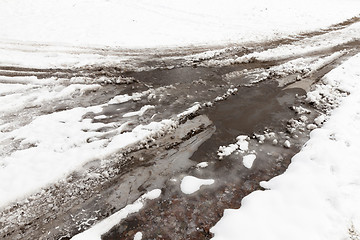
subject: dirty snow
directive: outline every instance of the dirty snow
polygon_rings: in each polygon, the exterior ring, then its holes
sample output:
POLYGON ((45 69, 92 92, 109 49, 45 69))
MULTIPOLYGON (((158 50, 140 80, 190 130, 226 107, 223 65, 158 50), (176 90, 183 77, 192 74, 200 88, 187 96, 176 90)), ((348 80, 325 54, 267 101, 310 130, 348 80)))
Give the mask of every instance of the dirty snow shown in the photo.
MULTIPOLYGON (((153 200, 161 196, 161 189, 155 189, 143 195, 132 204, 128 205, 124 208, 115 213, 109 217, 96 224, 89 229, 71 238, 71 239, 76 240, 101 240, 101 235, 105 234, 108 231, 114 226, 129 215, 137 212, 143 208, 147 200, 153 200)), ((137 233, 134 239, 142 239, 142 233, 137 233)))
POLYGON ((264 239, 273 240, 290 239, 298 240, 309 239, 358 239, 360 227, 360 213, 358 206, 360 199, 360 163, 359 159, 360 153, 359 143, 360 135, 360 68, 360 53, 327 74, 315 90, 309 94, 309 99, 318 104, 339 104, 338 108, 332 111, 328 121, 321 128, 312 131, 310 139, 299 153, 293 157, 291 164, 285 173, 261 184, 267 190, 253 192, 242 200, 242 208, 234 210, 225 210, 224 216, 211 230, 215 235, 214 239, 218 240, 245 239, 253 240, 264 239), (345 95, 333 94, 339 91, 345 91, 345 95), (327 103, 323 102, 324 99, 330 99, 327 103), (318 98, 320 93, 324 97, 318 98))
POLYGON ((182 179, 180 187, 182 192, 186 194, 191 194, 196 192, 204 185, 212 185, 215 181, 212 179, 202 179, 191 176, 187 176, 182 179))

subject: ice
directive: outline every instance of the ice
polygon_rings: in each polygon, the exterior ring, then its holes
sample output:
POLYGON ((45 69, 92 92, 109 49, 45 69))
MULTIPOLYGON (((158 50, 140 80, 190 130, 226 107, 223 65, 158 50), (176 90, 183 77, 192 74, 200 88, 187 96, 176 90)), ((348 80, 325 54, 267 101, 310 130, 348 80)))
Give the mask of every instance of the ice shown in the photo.
POLYGON ((181 187, 181 191, 186 194, 192 194, 199 190, 201 186, 206 185, 212 185, 215 181, 212 179, 202 179, 191 176, 187 176, 182 179, 180 187, 181 187))

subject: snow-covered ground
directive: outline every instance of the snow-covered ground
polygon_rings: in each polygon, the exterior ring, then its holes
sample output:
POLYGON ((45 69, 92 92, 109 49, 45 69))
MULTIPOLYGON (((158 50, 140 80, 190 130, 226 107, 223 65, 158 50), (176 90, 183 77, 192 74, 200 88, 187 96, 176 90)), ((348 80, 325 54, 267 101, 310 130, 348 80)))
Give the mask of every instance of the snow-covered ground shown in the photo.
POLYGON ((205 45, 220 46, 237 43, 244 44, 279 39, 283 37, 316 30, 344 21, 359 14, 360 2, 355 0, 318 0, 290 1, 274 0, 270 1, 262 0, 249 1, 245 0, 208 1, 204 0, 190 1, 192 0, 174 1, 158 0, 154 1, 144 0, 135 1, 127 0, 122 1, 108 0, 87 1, 83 0, 48 1, 38 0, 33 1, 16 0, 12 1, 1 1, 0 7, 0 63, 13 66, 44 67, 70 67, 97 64, 109 65, 114 64, 125 66, 132 59, 137 58, 137 52, 123 50, 130 48, 148 48, 163 47, 163 51, 172 47, 196 46, 205 45))
POLYGON ((161 0, 151 1, 147 0, 131 1, 100 0, 92 1, 79 0, 75 1, 68 0, 59 2, 54 0, 48 1, 39 0, 31 1, 15 0, 1 2, 0 15, 1 26, 0 31, 2 40, 41 43, 63 43, 80 46, 89 45, 112 46, 125 48, 134 47, 149 47, 210 44, 222 44, 238 42, 261 41, 280 36, 314 30, 340 22, 357 14, 360 5, 359 1, 351 0, 284 1, 280 0, 265 1, 267 0, 241 1, 232 0, 220 1, 192 0, 172 1, 161 0))
MULTIPOLYGON (((152 56, 171 52, 170 57, 178 57, 190 62, 201 59, 208 59, 202 66, 219 66, 248 63, 254 61, 284 61, 284 63, 265 69, 253 69, 251 73, 260 75, 253 83, 265 80, 275 72, 279 77, 298 73, 302 79, 350 52, 346 48, 327 54, 330 49, 360 40, 360 22, 356 22, 326 31, 321 30, 354 17, 360 17, 360 0, 315 0, 294 1, 272 0, 173 1, 159 0, 154 1, 144 0, 135 1, 95 0, 34 1, 14 0, 0 2, 0 210, 19 200, 26 202, 28 196, 66 178, 69 174, 94 160, 104 160, 109 156, 137 144, 144 144, 177 127, 181 119, 208 105, 193 101, 168 118, 152 121, 162 111, 155 105, 138 105, 129 111, 120 112, 120 120, 105 122, 111 116, 104 114, 103 110, 117 104, 122 111, 122 104, 147 99, 164 99, 168 89, 176 91, 172 85, 125 94, 115 94, 112 98, 97 104, 82 106, 75 99, 91 98, 91 94, 102 89, 106 79, 101 78, 91 79, 84 78, 36 77, 43 71, 50 75, 57 71, 46 72, 44 68, 63 68, 86 67, 90 65, 113 66, 134 70, 134 62, 139 59, 152 60, 152 56), (235 44, 239 46, 250 46, 287 39, 289 43, 273 48, 250 52, 240 56, 234 55, 224 59, 214 59, 235 44), (298 39, 298 34, 318 31, 320 32, 298 39), (149 119, 144 125, 139 122, 134 127, 134 120, 149 119), (66 107, 57 109, 51 107, 61 103, 66 107), (183 50, 185 56, 171 56, 183 50)), ((360 116, 360 55, 356 55, 327 75, 308 95, 308 100, 326 111, 340 104, 323 127, 312 132, 310 140, 294 158, 286 173, 262 185, 267 191, 258 191, 245 198, 240 210, 226 210, 224 218, 212 229, 216 239, 355 239, 356 231, 360 231, 360 211, 356 208, 360 198, 359 162, 360 116)), ((240 135, 232 145, 219 147, 218 155, 220 159, 233 153, 243 153, 243 165, 250 169, 257 160, 254 152, 248 151, 249 141, 248 136, 240 135)), ((215 180, 187 176, 182 179, 181 188, 184 194, 196 194, 203 184, 210 189, 215 180)), ((153 199, 161 194, 157 189, 114 215, 112 224, 105 224, 107 230, 127 215, 140 209, 145 198, 153 199)), ((239 90, 230 85, 229 91, 213 101, 222 101, 239 90)), ((105 230, 97 231, 104 223, 100 223, 87 233, 98 238, 105 230)), ((223 80, 228 81, 244 74, 245 70, 226 74, 223 80)), ((109 82, 132 80, 120 77, 109 82)), ((197 168, 207 168, 207 162, 202 162, 197 168)), ((280 87, 290 82, 279 82, 280 87)), ((139 231, 137 238, 143 236, 139 231)))
POLYGON ((338 108, 332 111, 328 121, 321 128, 312 131, 310 139, 299 153, 293 157, 292 162, 285 173, 261 184, 266 190, 254 192, 243 199, 241 208, 236 210, 226 210, 222 219, 211 230, 215 235, 214 239, 224 240, 239 239, 360 239, 360 211, 359 207, 360 197, 360 160, 360 141, 360 53, 327 74, 313 92, 308 93, 308 100, 316 104, 334 106, 340 104, 338 108))

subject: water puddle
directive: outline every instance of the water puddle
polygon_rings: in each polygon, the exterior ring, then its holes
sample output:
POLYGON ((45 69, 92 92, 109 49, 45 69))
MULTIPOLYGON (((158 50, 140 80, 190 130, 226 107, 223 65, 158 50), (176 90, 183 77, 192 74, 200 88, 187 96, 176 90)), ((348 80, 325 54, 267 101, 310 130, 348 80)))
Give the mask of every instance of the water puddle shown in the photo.
POLYGON ((149 203, 147 207, 138 214, 129 217, 103 236, 103 239, 132 239, 135 233, 140 231, 146 239, 208 239, 212 237, 209 230, 221 217, 225 208, 240 208, 241 199, 254 190, 260 189, 259 182, 269 179, 284 172, 290 162, 291 157, 296 153, 303 140, 291 140, 298 143, 288 149, 280 145, 275 146, 267 143, 260 144, 254 139, 250 140, 250 150, 255 152, 257 157, 252 168, 248 170, 242 163, 242 156, 234 154, 222 160, 218 160, 217 151, 220 145, 227 145, 235 141, 236 136, 245 134, 251 137, 254 133, 269 129, 277 133, 283 131, 279 141, 285 140, 286 135, 285 130, 286 120, 297 116, 289 107, 300 104, 301 98, 306 92, 302 89, 291 89, 283 90, 277 87, 276 82, 265 82, 255 86, 239 89, 239 93, 222 102, 218 102, 213 108, 205 109, 200 113, 207 115, 216 128, 216 132, 206 141, 197 150, 191 157, 194 162, 193 167, 180 174, 176 174, 168 181, 163 189, 163 194, 159 199, 149 203), (214 184, 192 195, 185 195, 180 191, 179 184, 182 178, 188 175, 206 179, 210 178, 216 180, 214 184), (205 168, 196 168, 196 163, 205 161, 210 165, 205 168))

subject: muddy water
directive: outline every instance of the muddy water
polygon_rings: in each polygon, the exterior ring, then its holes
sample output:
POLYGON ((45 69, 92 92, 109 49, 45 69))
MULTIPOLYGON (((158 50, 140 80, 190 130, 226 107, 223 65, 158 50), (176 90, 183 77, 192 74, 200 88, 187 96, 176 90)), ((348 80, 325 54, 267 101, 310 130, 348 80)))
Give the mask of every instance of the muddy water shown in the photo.
POLYGON ((138 230, 143 233, 143 239, 208 239, 212 236, 209 230, 221 217, 225 208, 239 208, 242 197, 259 188, 259 181, 268 180, 284 171, 290 162, 290 159, 298 149, 296 145, 290 149, 285 149, 281 146, 274 146, 267 144, 260 145, 254 140, 250 141, 250 148, 257 151, 257 158, 252 168, 247 170, 242 164, 242 155, 233 155, 220 161, 216 154, 219 145, 227 145, 234 142, 237 135, 244 134, 251 136, 255 132, 260 132, 266 129, 271 129, 276 132, 283 131, 286 124, 285 119, 295 118, 295 113, 288 108, 301 102, 299 98, 306 93, 301 89, 294 89, 282 90, 273 82, 265 82, 252 87, 241 88, 237 94, 222 102, 218 102, 214 107, 203 110, 202 114, 207 115, 216 127, 216 131, 209 140, 203 143, 190 159, 194 161, 194 165, 199 162, 205 161, 209 163, 208 168, 200 169, 193 167, 183 173, 174 175, 171 181, 167 181, 161 199, 150 202, 148 206, 139 213, 130 217, 115 227, 108 233, 104 235, 102 239, 132 239, 138 230), (179 184, 185 175, 190 175, 202 178, 213 178, 216 182, 212 186, 208 186, 193 195, 185 195, 180 191, 179 184))

